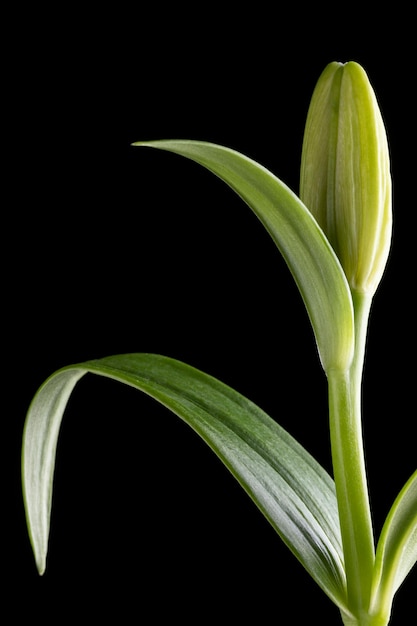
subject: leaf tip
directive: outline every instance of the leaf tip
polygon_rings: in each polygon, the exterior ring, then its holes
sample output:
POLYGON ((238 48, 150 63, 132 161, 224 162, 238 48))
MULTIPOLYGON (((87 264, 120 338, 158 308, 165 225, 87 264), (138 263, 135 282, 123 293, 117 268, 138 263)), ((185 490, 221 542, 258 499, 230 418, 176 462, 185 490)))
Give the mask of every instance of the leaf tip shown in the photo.
POLYGON ((46 570, 46 551, 40 550, 42 549, 37 549, 37 547, 33 545, 33 552, 36 566, 39 576, 43 576, 46 570))
POLYGON ((36 550, 35 553, 35 562, 37 570, 39 576, 43 576, 45 574, 46 568, 46 555, 44 555, 36 554, 36 550))

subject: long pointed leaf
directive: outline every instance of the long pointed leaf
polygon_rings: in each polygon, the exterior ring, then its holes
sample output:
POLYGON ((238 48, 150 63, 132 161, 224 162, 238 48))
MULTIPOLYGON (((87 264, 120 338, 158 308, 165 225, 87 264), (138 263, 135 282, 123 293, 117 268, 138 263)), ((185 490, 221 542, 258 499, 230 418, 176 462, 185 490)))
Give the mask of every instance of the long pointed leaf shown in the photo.
POLYGON ((38 391, 31 404, 25 424, 23 439, 22 458, 22 473, 23 495, 26 506, 26 514, 29 533, 35 556, 38 571, 42 574, 45 568, 45 559, 48 542, 52 492, 52 485, 55 462, 55 455, 61 420, 71 393, 78 380, 86 373, 85 369, 72 369, 58 372, 51 376, 38 391))
POLYGON ((180 362, 162 356, 143 354, 134 354, 110 357, 65 368, 56 373, 45 382, 34 399, 28 413, 23 442, 23 478, 25 503, 32 542, 39 570, 43 571, 45 567, 54 464, 58 431, 68 393, 83 374, 89 372, 115 379, 141 390, 156 399, 180 417, 198 433, 230 470, 299 560, 324 591, 342 610, 346 610, 345 578, 336 499, 333 481, 321 466, 284 430, 253 403, 216 379, 180 362))
POLYGON ((331 366, 343 369, 349 366, 353 354, 354 338, 352 301, 345 275, 331 246, 314 218, 302 202, 283 182, 262 166, 236 151, 212 143, 191 141, 155 141, 134 143, 135 146, 147 146, 173 152, 192 159, 217 175, 242 197, 266 227, 290 268, 304 300, 314 331, 323 367, 327 371, 331 366))
POLYGON ((393 596, 417 561, 417 469, 399 493, 385 521, 378 544, 376 554, 374 584, 374 595, 373 604, 381 611, 389 614, 393 596))

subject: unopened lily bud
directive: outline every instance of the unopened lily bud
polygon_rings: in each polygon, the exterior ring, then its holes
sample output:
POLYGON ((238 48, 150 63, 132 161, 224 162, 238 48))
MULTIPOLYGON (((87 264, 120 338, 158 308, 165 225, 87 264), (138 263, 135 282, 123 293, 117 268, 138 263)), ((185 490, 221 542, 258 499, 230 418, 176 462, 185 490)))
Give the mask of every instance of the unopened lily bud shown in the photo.
POLYGON ((373 295, 383 274, 390 247, 392 226, 391 183, 388 143, 384 125, 375 94, 363 68, 355 62, 343 64, 333 62, 327 66, 319 79, 313 94, 307 118, 303 144, 300 187, 300 197, 315 217, 325 233, 339 258, 351 289, 373 295))

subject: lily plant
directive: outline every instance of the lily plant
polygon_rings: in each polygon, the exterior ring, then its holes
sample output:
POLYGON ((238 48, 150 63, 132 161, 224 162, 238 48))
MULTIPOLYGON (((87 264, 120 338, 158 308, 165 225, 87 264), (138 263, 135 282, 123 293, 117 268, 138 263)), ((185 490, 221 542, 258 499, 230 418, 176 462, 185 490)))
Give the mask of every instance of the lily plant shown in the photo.
POLYGON ((333 477, 285 430, 254 403, 215 378, 167 356, 146 353, 117 355, 67 366, 52 374, 38 390, 28 411, 24 429, 22 459, 23 492, 28 528, 39 574, 45 572, 57 440, 64 411, 75 384, 88 372, 120 381, 147 393, 178 416, 199 434, 232 473, 301 564, 340 611, 344 626, 385 626, 389 623, 394 595, 417 560, 417 469, 405 484, 392 505, 378 538, 374 537, 364 455, 361 409, 362 376, 370 307, 385 267, 391 243, 392 223, 390 159, 386 134, 377 99, 364 69, 354 61, 344 64, 333 62, 325 68, 312 95, 303 141, 299 197, 264 166, 230 148, 206 142, 181 140, 141 142, 134 144, 175 153, 197 162, 228 184, 259 218, 283 256, 298 287, 310 319, 320 359, 328 384, 330 441, 333 477))

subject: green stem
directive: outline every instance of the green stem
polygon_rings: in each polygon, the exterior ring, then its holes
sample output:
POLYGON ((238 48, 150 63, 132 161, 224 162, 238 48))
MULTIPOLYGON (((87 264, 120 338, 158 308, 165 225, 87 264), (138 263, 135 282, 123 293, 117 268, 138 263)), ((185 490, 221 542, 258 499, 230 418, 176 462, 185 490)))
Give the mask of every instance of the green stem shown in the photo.
POLYGON ((358 617, 358 624, 367 624, 374 557, 374 542, 365 465, 362 431, 361 408, 361 391, 367 327, 371 300, 362 294, 353 293, 355 320, 355 357, 349 370, 331 370, 327 372, 329 389, 330 432, 334 475, 339 511, 346 572, 348 601, 352 614, 358 617))

